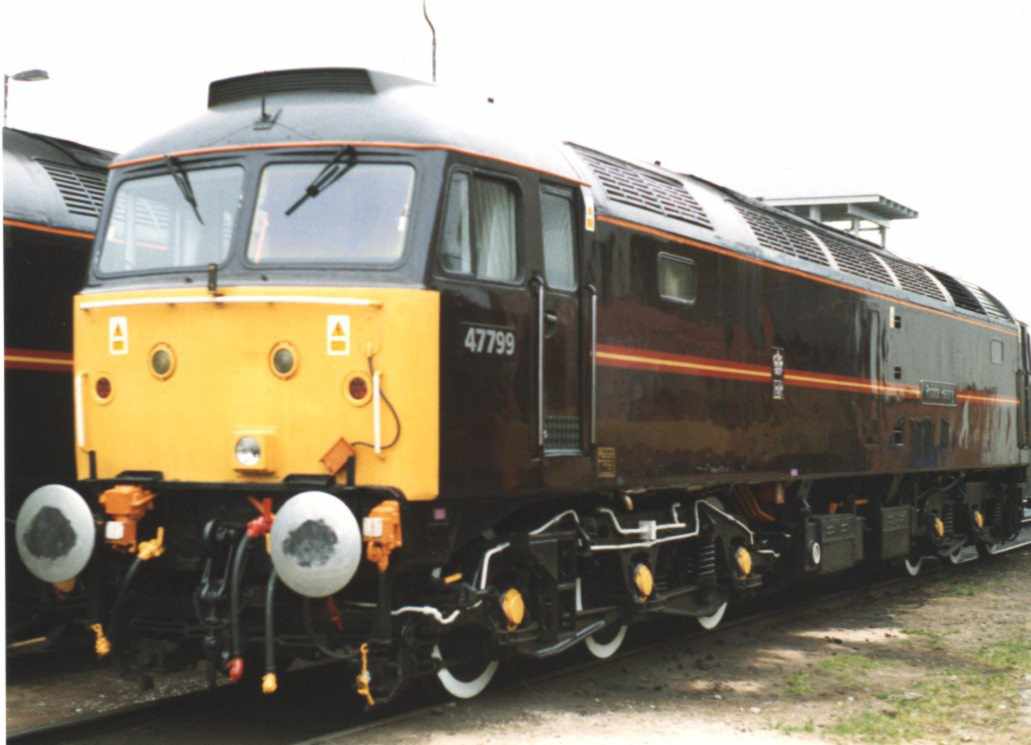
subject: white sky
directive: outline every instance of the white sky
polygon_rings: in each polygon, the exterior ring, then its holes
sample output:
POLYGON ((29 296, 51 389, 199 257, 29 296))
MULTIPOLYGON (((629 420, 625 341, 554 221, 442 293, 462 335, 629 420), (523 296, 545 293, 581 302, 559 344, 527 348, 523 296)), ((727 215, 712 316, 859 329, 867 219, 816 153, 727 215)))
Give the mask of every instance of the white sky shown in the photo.
MULTIPOLYGON (((547 123, 557 138, 575 140, 633 159, 655 160, 758 196, 878 192, 920 211, 920 218, 891 229, 890 249, 985 286, 1021 317, 1031 321, 1031 247, 1027 227, 1031 165, 1031 2, 829 2, 726 0, 719 2, 614 2, 429 0, 438 35, 438 81, 495 100, 518 114, 547 123)), ((9 73, 31 67, 46 68, 52 81, 11 84, 10 124, 121 151, 203 111, 210 80, 265 69, 311 66, 364 66, 429 79, 430 37, 421 15, 421 0, 227 3, 181 0, 174 3, 72 2, 8 3, 0 15, 0 68, 9 73)))

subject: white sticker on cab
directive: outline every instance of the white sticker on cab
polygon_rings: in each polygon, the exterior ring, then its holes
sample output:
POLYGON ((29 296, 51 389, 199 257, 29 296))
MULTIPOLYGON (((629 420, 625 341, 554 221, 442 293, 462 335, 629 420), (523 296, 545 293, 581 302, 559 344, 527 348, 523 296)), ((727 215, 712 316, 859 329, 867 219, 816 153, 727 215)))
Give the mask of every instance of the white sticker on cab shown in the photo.
POLYGON ((127 355, 129 350, 128 325, 126 316, 114 316, 109 319, 109 353, 112 355, 127 355))
POLYGON ((328 315, 327 320, 327 355, 332 356, 348 356, 350 352, 350 317, 346 315, 328 315))

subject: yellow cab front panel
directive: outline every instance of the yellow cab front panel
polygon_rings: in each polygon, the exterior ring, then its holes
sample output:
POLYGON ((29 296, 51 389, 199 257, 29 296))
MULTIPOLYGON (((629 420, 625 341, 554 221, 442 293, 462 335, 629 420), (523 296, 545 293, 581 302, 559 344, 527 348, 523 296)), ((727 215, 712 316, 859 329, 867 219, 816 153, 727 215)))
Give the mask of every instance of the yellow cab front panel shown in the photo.
POLYGON ((276 483, 291 475, 335 474, 343 484, 347 468, 339 468, 352 446, 355 454, 355 483, 396 487, 410 500, 435 499, 439 490, 439 295, 419 288, 292 287, 226 287, 217 294, 202 289, 170 289, 82 294, 75 299, 75 361, 77 466, 80 479, 89 476, 91 450, 94 454, 97 479, 112 479, 126 471, 158 471, 168 480, 214 483, 235 482, 276 483))

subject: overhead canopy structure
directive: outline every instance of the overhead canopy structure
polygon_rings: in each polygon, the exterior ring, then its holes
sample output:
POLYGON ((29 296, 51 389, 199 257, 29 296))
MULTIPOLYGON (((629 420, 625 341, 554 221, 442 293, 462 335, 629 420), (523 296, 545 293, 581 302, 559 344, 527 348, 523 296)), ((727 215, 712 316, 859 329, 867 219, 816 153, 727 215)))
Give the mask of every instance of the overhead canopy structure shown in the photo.
POLYGON ((787 198, 761 198, 765 203, 822 223, 850 223, 851 232, 858 234, 867 231, 878 231, 882 248, 886 245, 886 231, 893 220, 917 218, 919 213, 915 210, 878 194, 860 195, 795 197, 787 198))

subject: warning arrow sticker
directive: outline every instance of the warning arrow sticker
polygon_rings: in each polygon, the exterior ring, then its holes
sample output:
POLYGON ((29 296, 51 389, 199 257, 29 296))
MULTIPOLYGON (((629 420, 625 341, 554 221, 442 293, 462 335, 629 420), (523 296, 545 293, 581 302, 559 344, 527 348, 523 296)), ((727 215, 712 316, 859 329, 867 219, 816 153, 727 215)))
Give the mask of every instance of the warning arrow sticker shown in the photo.
POLYGON ((346 315, 328 315, 327 320, 327 354, 331 356, 348 356, 350 352, 350 317, 346 315))
POLYGON ((122 316, 114 316, 109 319, 109 353, 112 355, 127 355, 129 350, 128 326, 126 317, 122 316))

